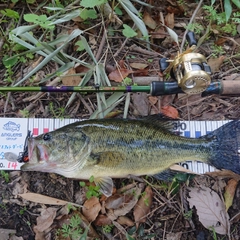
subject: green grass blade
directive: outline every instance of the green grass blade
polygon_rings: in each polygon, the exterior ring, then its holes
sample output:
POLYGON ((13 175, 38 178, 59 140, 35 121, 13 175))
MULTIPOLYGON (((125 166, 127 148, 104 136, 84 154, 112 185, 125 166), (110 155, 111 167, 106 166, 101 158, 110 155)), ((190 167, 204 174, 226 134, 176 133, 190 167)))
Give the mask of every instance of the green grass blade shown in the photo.
POLYGON ((41 84, 45 82, 54 77, 61 75, 61 73, 63 73, 67 71, 69 69, 73 67, 74 67, 75 62, 74 64, 74 62, 70 62, 65 64, 59 68, 58 69, 58 70, 53 73, 49 75, 45 78, 40 81, 40 85, 41 84))
POLYGON ((128 111, 130 103, 131 95, 130 93, 127 93, 126 98, 124 109, 124 111, 123 118, 127 118, 128 111))
POLYGON ((80 14, 80 10, 75 10, 71 12, 65 15, 63 15, 65 16, 54 21, 50 24, 48 25, 53 25, 69 21, 73 19, 74 18, 78 17, 80 14))
POLYGON ((224 6, 226 17, 226 21, 227 23, 230 17, 232 12, 232 8, 230 0, 224 0, 224 6))
POLYGON ((136 9, 129 0, 118 0, 119 2, 125 10, 136 25, 146 39, 148 41, 149 41, 148 32, 146 27, 143 21, 136 15, 134 13, 138 14, 138 11, 136 9))
POLYGON ((9 35, 10 39, 11 39, 11 35, 14 34, 16 36, 17 36, 30 31, 39 25, 35 24, 34 25, 22 26, 16 28, 11 31, 9 35))
MULTIPOLYGON (((123 101, 125 97, 125 93, 121 92, 116 92, 110 96, 106 101, 107 107, 103 109, 103 110, 102 115, 105 116, 114 109, 117 105, 123 101)), ((91 116, 90 119, 94 119, 99 118, 100 110, 101 109, 97 109, 91 116)), ((103 108, 103 106, 101 107, 103 108)))
POLYGON ((67 43, 75 38, 83 32, 77 29, 76 28, 69 36, 69 37, 65 43, 64 43, 54 51, 50 54, 35 68, 31 71, 22 79, 17 83, 13 86, 17 86, 19 85, 24 81, 29 78, 44 66, 56 56, 58 52, 60 52, 62 48, 64 48, 67 43))
POLYGON ((85 49, 88 53, 94 62, 96 65, 97 63, 97 61, 92 51, 85 38, 86 37, 81 36, 82 43, 85 49))

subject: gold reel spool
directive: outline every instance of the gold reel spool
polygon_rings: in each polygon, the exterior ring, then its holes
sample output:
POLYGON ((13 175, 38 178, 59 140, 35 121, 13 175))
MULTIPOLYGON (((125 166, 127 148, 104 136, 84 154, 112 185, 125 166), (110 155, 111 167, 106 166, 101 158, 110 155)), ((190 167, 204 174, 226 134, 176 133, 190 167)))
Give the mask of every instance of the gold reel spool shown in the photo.
POLYGON ((181 55, 174 60, 172 66, 172 72, 178 83, 178 84, 185 93, 192 94, 200 93, 206 90, 206 89, 209 85, 211 82, 211 78, 210 76, 211 72, 210 68, 207 64, 207 62, 205 58, 202 54, 196 53, 187 53, 182 55, 181 55))

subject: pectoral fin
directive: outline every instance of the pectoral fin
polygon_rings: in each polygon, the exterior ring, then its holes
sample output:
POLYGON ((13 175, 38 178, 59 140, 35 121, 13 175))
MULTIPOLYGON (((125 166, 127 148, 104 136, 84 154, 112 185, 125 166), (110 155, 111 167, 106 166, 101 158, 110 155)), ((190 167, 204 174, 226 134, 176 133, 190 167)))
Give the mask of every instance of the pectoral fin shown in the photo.
POLYGON ((100 178, 95 178, 94 181, 96 185, 100 187, 100 192, 101 192, 107 197, 111 196, 112 195, 113 187, 113 183, 112 178, 108 177, 98 177, 100 178))

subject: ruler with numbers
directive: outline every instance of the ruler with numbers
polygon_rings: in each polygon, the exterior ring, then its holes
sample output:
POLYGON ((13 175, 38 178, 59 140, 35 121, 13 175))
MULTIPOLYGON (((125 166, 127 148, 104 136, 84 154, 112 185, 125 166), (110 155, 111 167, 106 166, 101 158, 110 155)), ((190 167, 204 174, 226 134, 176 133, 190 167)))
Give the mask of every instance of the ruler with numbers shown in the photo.
MULTIPOLYGON (((4 153, 11 152, 17 155, 23 151, 24 144, 25 140, 28 130, 30 130, 34 136, 51 131, 79 120, 75 119, 38 119, 16 118, 0 118, 0 170, 20 170, 21 163, 15 162, 11 162, 5 159, 4 153)), ((181 135, 187 137, 196 138, 205 135, 210 132, 218 128, 229 121, 180 121, 176 123, 176 131, 181 132, 181 135)), ((211 172, 216 170, 212 167, 204 163, 197 161, 186 161, 188 162, 180 163, 180 165, 194 172, 201 174, 207 172, 211 172)))

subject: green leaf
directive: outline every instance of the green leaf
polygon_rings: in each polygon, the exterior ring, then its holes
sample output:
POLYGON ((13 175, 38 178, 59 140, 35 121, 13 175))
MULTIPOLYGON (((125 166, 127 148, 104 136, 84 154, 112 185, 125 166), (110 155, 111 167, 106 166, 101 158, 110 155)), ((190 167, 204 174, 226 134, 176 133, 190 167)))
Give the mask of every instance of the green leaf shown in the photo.
POLYGON ((83 40, 78 40, 80 41, 77 41, 75 45, 78 46, 77 51, 81 51, 85 50, 84 45, 82 41, 83 40))
POLYGON ((230 17, 232 12, 232 8, 230 0, 224 0, 224 6, 226 17, 226 21, 227 23, 230 17))
POLYGON ((123 30, 122 32, 125 37, 130 38, 136 36, 137 34, 132 28, 125 24, 123 24, 124 29, 123 30))
POLYGON ((97 14, 95 10, 93 9, 83 9, 80 14, 80 17, 84 20, 88 19, 88 18, 92 19, 96 19, 97 18, 97 14))
POLYGON ((15 11, 10 9, 4 9, 6 10, 1 10, 0 12, 4 15, 8 17, 13 18, 17 20, 19 19, 19 15, 18 12, 15 11))
POLYGON ((91 183, 94 182, 94 176, 91 176, 89 179, 90 184, 91 183))
MULTIPOLYGON (((149 41, 148 32, 146 27, 143 21, 136 15, 139 15, 139 12, 137 10, 129 0, 118 0, 118 1, 127 13, 129 16, 134 22, 138 28, 141 32, 144 37, 145 37, 147 41, 149 41)), ((150 48, 149 44, 148 43, 148 48, 150 48)))
POLYGON ((123 14, 122 10, 118 7, 115 7, 114 10, 117 15, 122 16, 123 14))
POLYGON ((233 3, 239 8, 240 8, 240 1, 238 0, 232 0, 233 3))
POLYGON ((107 1, 105 0, 82 0, 80 4, 82 6, 88 8, 92 8, 96 6, 99 6, 105 3, 107 1))
POLYGON ((17 63, 18 59, 18 57, 16 56, 14 56, 10 58, 8 56, 4 56, 2 61, 5 67, 8 68, 13 66, 17 63))
POLYGON ((38 23, 39 16, 35 14, 24 14, 23 18, 24 18, 25 21, 29 22, 38 23))
POLYGON ((41 22, 46 22, 47 20, 47 16, 45 15, 39 15, 38 17, 38 21, 41 22))
POLYGON ((86 183, 82 181, 79 182, 79 183, 81 187, 85 187, 86 185, 86 183))

